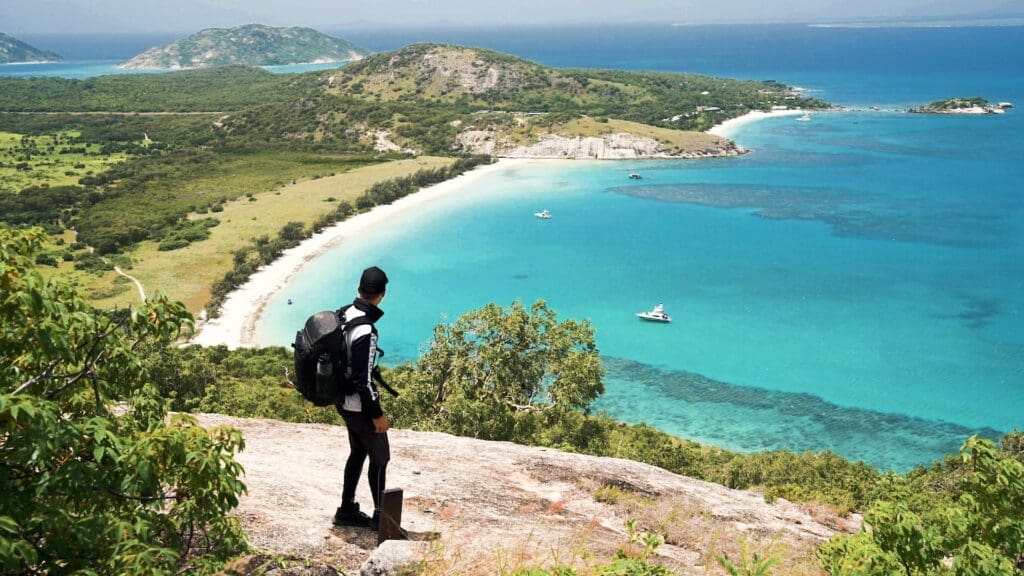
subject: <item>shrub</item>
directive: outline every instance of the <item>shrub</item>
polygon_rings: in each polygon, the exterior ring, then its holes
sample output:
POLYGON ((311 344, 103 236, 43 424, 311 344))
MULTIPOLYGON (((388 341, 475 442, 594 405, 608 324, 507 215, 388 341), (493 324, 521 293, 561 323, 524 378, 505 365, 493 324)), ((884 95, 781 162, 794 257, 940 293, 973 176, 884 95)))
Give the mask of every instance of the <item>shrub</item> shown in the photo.
POLYGON ((0 331, 0 497, 0 568, 8 574, 138 574, 213 573, 228 558, 246 548, 238 522, 227 515, 245 489, 234 454, 244 446, 239 432, 224 428, 205 431, 188 416, 174 416, 167 422, 163 400, 153 386, 137 352, 139 346, 169 345, 192 322, 184 306, 155 295, 139 311, 101 312, 89 306, 69 284, 43 279, 32 265, 44 238, 40 230, 16 232, 0 227, 0 319, 5 330, 0 331))
POLYGON ((999 451, 992 441, 974 436, 966 441, 961 450, 962 477, 959 482, 958 498, 918 513, 914 511, 905 492, 899 489, 899 482, 887 498, 876 503, 866 514, 864 521, 871 528, 853 536, 836 536, 818 550, 818 558, 823 569, 834 575, 854 574, 867 576, 899 573, 910 575, 952 574, 1003 575, 1021 574, 1024 569, 1024 465, 1010 453, 999 451))

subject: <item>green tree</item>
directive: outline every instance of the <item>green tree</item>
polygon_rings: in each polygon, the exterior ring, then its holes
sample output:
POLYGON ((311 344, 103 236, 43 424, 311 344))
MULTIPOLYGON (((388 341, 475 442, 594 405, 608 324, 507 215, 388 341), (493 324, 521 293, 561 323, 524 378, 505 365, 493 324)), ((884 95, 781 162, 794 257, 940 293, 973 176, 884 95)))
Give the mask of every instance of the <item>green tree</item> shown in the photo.
POLYGON ((1011 452, 998 450, 992 441, 974 436, 966 441, 961 450, 961 458, 964 470, 959 489, 953 501, 922 512, 914 512, 904 499, 878 502, 864 517, 870 529, 851 537, 836 537, 819 549, 818 556, 822 567, 832 575, 928 575, 987 576, 1024 574, 1024 466, 1011 452))
POLYGON ((212 572, 224 559, 245 547, 244 536, 236 520, 227 516, 246 487, 237 479, 242 469, 233 456, 244 447, 240 432, 225 428, 203 430, 188 416, 174 416, 167 420, 164 404, 150 380, 136 349, 149 343, 171 343, 192 321, 182 305, 157 295, 138 310, 102 312, 88 306, 69 284, 44 279, 34 268, 34 256, 40 252, 43 234, 40 230, 16 231, 0 227, 0 504, 0 572, 7 574, 160 574, 212 572))
POLYGON ((396 420, 408 419, 429 427, 463 435, 489 439, 531 438, 545 422, 578 411, 587 414, 591 404, 603 391, 603 372, 590 323, 572 320, 558 321, 555 312, 539 299, 529 310, 517 301, 506 310, 494 304, 466 313, 453 323, 437 325, 431 346, 414 366, 396 370, 392 378, 406 390, 394 405, 396 420))

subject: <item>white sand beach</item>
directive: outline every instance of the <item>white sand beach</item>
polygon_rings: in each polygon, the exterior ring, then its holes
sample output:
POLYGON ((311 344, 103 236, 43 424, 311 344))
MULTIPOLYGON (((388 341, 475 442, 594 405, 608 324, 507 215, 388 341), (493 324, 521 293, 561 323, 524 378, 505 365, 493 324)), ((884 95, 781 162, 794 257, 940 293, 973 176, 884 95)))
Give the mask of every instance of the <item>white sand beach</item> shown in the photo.
MULTIPOLYGON (((304 241, 300 245, 286 251, 276 260, 253 274, 247 282, 229 295, 221 308, 219 317, 200 322, 197 326, 197 333, 189 342, 207 346, 225 345, 231 348, 259 346, 255 338, 257 326, 269 300, 279 291, 308 263, 339 243, 401 212, 414 209, 424 204, 461 191, 484 176, 494 172, 525 164, 562 163, 568 160, 532 159, 516 159, 502 158, 493 164, 481 167, 455 178, 418 191, 389 205, 380 206, 336 224, 304 241)), ((731 119, 710 129, 707 133, 726 138, 743 125, 769 117, 804 114, 803 109, 767 112, 754 111, 740 117, 731 119)))
POLYGON ((199 323, 197 333, 190 342, 207 346, 225 345, 231 348, 258 346, 255 340, 256 326, 270 298, 285 286, 303 266, 339 243, 400 212, 416 209, 424 204, 461 191, 488 174, 536 160, 502 159, 495 163, 478 168, 450 180, 428 187, 388 205, 378 206, 369 211, 340 222, 311 237, 292 249, 287 250, 276 260, 253 274, 246 283, 231 293, 220 310, 220 317, 199 323))
POLYGON ((741 127, 752 122, 772 117, 798 115, 802 115, 808 111, 797 109, 790 109, 767 112, 759 111, 753 111, 741 116, 730 119, 707 130, 706 133, 718 136, 728 138, 733 134, 741 127))

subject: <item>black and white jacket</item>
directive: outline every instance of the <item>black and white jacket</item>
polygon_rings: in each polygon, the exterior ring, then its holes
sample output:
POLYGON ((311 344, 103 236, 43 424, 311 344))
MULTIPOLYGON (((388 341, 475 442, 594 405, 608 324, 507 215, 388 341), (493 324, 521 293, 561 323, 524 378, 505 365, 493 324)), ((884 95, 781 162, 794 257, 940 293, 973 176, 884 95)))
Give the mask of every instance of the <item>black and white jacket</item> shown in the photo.
MULTIPOLYGON (((356 394, 346 395, 343 402, 338 405, 339 409, 350 412, 364 412, 372 418, 378 418, 384 414, 380 404, 380 393, 373 379, 373 372, 377 357, 377 334, 372 324, 362 324, 345 331, 346 345, 350 355, 349 365, 351 382, 355 385, 356 394)), ((355 318, 365 316, 374 323, 384 314, 378 307, 357 297, 345 311, 343 322, 347 322, 355 318)))

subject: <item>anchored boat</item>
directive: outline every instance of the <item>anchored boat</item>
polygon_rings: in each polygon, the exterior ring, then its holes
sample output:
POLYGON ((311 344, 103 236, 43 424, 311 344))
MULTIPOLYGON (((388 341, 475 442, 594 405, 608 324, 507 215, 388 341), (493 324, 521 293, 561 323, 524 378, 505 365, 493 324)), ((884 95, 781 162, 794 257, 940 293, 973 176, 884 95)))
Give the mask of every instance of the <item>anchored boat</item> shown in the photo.
POLYGON ((664 304, 658 304, 653 310, 646 312, 640 312, 635 315, 643 320, 666 323, 671 322, 671 318, 664 310, 664 304))

